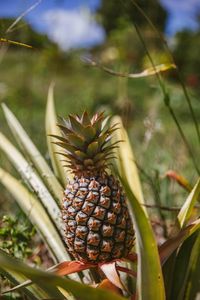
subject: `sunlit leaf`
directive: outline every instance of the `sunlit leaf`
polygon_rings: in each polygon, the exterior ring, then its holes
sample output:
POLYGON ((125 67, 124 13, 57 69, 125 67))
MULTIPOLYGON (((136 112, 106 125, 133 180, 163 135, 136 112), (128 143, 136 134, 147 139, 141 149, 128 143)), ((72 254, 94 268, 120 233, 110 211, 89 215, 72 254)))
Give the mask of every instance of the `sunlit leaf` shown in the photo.
POLYGON ((120 295, 122 295, 121 289, 117 288, 116 285, 115 285, 110 281, 107 279, 105 279, 96 287, 99 288, 105 289, 111 291, 120 295))
MULTIPOLYGON (((46 116, 45 120, 46 128, 47 142, 49 153, 54 171, 54 172, 58 178, 59 178, 62 183, 63 187, 66 185, 66 177, 67 168, 64 169, 64 168, 61 162, 62 158, 63 157, 58 154, 55 153, 60 151, 60 147, 53 143, 51 142, 56 141, 49 135, 56 135, 60 136, 61 135, 60 131, 57 126, 57 119, 55 109, 53 94, 53 84, 51 84, 49 88, 47 101, 46 112, 46 116)), ((70 177, 70 173, 68 174, 68 177, 70 177)))
POLYGON ((172 63, 167 63, 158 65, 154 67, 151 67, 139 73, 125 73, 117 72, 104 66, 100 63, 88 58, 84 58, 83 60, 90 65, 94 67, 97 67, 102 70, 112 75, 114 75, 120 77, 132 78, 133 79, 146 77, 154 75, 158 73, 164 72, 171 69, 176 69, 176 65, 172 63))
POLYGON ((109 281, 117 287, 123 290, 126 289, 121 281, 121 280, 116 268, 116 262, 114 261, 115 262, 110 262, 101 264, 100 267, 100 268, 103 272, 109 281))
POLYGON ((139 202, 134 195, 127 181, 121 178, 120 178, 122 182, 127 196, 131 205, 134 222, 134 226, 135 230, 138 259, 137 276, 137 291, 138 299, 143 300, 165 300, 165 292, 163 279, 161 267, 160 263, 160 259, 157 246, 151 226, 147 216, 146 215, 139 202))
POLYGON ((192 212, 192 211, 197 200, 200 199, 200 177, 196 184, 187 198, 178 215, 178 220, 181 227, 185 226, 190 219, 192 212))
POLYGON ((8 108, 5 104, 2 104, 2 106, 6 119, 14 137, 30 160, 32 161, 34 166, 37 170, 50 191, 51 191, 54 197, 60 202, 63 196, 63 189, 43 157, 39 151, 33 143, 21 125, 14 115, 8 108))
POLYGON ((116 116, 111 119, 111 124, 113 127, 116 123, 118 128, 112 138, 112 142, 123 141, 118 144, 118 146, 115 150, 117 159, 116 160, 116 164, 117 162, 119 173, 120 171, 121 176, 127 180, 131 189, 135 196, 139 201, 140 203, 144 203, 144 199, 140 181, 137 168, 135 161, 134 155, 131 147, 127 133, 123 126, 121 118, 118 116, 116 116))

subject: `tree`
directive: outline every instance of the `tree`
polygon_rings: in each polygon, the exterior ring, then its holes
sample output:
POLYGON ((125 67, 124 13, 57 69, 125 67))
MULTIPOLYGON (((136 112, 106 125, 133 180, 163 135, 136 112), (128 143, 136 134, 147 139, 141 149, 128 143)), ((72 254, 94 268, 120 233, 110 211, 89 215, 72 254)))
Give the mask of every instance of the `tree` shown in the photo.
MULTIPOLYGON (((102 23, 104 27, 106 32, 109 34, 113 29, 117 29, 120 25, 123 19, 124 19, 132 23, 135 22, 139 26, 143 26, 146 22, 144 17, 138 11, 134 5, 132 0, 120 1, 122 0, 114 1, 102 0, 102 4, 98 11, 101 17, 102 23)), ((158 29, 163 32, 165 27, 166 20, 167 14, 163 7, 161 5, 159 1, 155 0, 141 0, 136 3, 141 7, 158 29)))

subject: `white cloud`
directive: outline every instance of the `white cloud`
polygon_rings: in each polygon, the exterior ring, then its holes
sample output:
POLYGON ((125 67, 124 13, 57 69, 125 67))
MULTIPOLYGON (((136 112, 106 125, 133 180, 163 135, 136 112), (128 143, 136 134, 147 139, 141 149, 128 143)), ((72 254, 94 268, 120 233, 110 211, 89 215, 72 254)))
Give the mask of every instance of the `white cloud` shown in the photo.
POLYGON ((103 28, 94 21, 90 12, 85 10, 73 10, 56 9, 52 10, 49 10, 44 13, 43 19, 47 26, 47 33, 50 38, 59 45, 62 50, 68 50, 74 48, 85 47, 89 47, 96 44, 100 44, 104 40, 105 34, 103 28))

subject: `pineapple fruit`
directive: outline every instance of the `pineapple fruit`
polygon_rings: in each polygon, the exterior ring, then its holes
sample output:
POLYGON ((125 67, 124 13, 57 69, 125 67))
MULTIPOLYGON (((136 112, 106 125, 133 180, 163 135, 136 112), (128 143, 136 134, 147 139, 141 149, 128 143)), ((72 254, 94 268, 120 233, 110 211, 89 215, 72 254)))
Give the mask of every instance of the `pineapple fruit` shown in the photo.
POLYGON ((62 213, 63 220, 65 225, 66 239, 66 243, 69 251, 74 258, 84 262, 97 263, 107 262, 119 258, 126 257, 132 248, 134 239, 134 232, 124 193, 118 181, 114 176, 110 175, 109 166, 109 160, 113 155, 113 149, 117 146, 109 143, 111 136, 117 127, 106 128, 102 126, 105 118, 103 113, 97 113, 90 119, 86 111, 81 116, 75 115, 69 115, 69 119, 63 119, 63 124, 58 124, 62 132, 62 137, 54 136, 59 140, 58 145, 64 148, 65 152, 60 154, 64 155, 67 165, 71 170, 75 178, 68 183, 64 194, 62 213))

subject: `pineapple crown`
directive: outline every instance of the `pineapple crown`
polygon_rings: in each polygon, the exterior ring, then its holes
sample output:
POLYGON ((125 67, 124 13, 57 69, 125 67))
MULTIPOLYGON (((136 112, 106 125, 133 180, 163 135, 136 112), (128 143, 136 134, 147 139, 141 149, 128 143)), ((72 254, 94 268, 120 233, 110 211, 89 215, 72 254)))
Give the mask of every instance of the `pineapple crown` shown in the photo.
POLYGON ((57 124, 61 130, 62 136, 52 135, 60 141, 55 143, 66 150, 60 154, 65 157, 66 166, 70 168, 75 175, 79 177, 84 176, 97 176, 101 174, 106 173, 106 170, 110 164, 109 162, 112 157, 113 159, 113 150, 116 146, 117 142, 110 144, 109 142, 113 133, 117 129, 115 125, 108 128, 106 125, 106 120, 103 112, 96 113, 91 119, 86 111, 81 115, 69 115, 68 119, 62 118, 62 124, 57 124))

